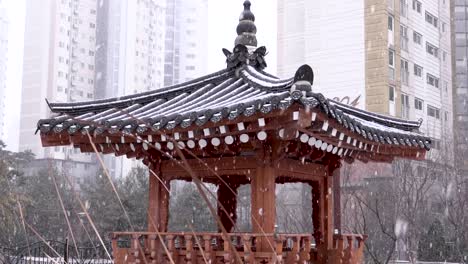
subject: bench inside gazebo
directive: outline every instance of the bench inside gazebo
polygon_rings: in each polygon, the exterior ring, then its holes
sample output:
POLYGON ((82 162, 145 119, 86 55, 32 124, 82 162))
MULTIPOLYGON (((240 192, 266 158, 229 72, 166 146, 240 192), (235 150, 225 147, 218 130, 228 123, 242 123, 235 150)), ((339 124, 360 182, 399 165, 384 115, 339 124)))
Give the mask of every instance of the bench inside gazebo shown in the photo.
POLYGON ((430 139, 421 135, 418 130, 420 123, 369 112, 328 99, 313 89, 314 73, 308 65, 301 66, 293 78, 280 79, 265 72, 265 47, 257 47, 255 20, 249 1, 245 1, 237 31, 234 51, 223 50, 227 60, 227 68, 206 76, 182 84, 123 97, 83 102, 49 104, 53 116, 38 122, 43 147, 72 145, 84 152, 108 154, 140 159, 150 169, 148 219, 147 232, 113 232, 113 256, 115 263, 361 263, 365 235, 340 233, 339 171, 342 163, 358 160, 365 162, 390 162, 396 158, 423 160, 430 147, 430 139), (168 232, 170 184, 173 180, 193 181, 206 201, 210 195, 204 188, 205 182, 217 185, 217 203, 208 206, 217 220, 219 233, 168 232), (303 234, 284 234, 276 232, 275 184, 303 183, 311 185, 312 220, 313 229, 303 234), (238 233, 233 229, 236 221, 236 195, 240 185, 251 184, 251 233, 238 233), (130 240, 130 244, 122 245, 121 240, 130 240))

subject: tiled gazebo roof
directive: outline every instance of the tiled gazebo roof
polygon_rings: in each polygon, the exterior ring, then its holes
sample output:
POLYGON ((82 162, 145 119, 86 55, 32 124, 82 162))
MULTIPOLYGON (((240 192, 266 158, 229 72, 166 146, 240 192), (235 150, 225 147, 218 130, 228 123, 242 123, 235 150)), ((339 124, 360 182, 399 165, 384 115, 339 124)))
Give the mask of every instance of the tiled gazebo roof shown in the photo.
MULTIPOLYGON (((186 128, 194 124, 201 126, 208 122, 216 123, 225 120, 232 120, 245 116, 250 116, 256 114, 266 114, 276 110, 285 110, 295 104, 305 107, 315 108, 328 116, 353 133, 382 144, 405 146, 412 146, 429 149, 430 145, 430 139, 423 136, 418 132, 419 122, 408 121, 369 112, 336 102, 326 98, 323 94, 295 89, 295 82, 301 81, 298 77, 284 80, 275 77, 249 65, 245 65, 236 69, 226 69, 183 84, 127 96, 95 101, 71 103, 49 103, 50 108, 53 113, 58 113, 54 117, 40 120, 37 125, 42 133, 61 133, 65 131, 70 134, 90 132, 100 134, 107 132, 114 134, 119 132, 134 133, 145 133, 149 130, 172 130, 178 127, 186 128)), ((309 66, 303 66, 300 70, 309 70, 309 66)))

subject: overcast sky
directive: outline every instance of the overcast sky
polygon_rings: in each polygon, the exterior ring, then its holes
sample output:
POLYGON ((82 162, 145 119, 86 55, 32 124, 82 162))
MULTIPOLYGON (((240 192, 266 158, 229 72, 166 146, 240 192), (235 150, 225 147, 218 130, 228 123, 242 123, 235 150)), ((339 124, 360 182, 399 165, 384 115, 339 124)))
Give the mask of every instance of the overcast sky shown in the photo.
MULTIPOLYGON (((25 6, 25 0, 6 0, 9 18, 9 46, 8 61, 7 84, 7 122, 6 126, 8 127, 6 141, 10 150, 17 150, 19 125, 21 89, 22 82, 21 77, 23 57, 24 26, 25 6)), ((208 73, 220 70, 226 66, 225 61, 225 57, 221 50, 225 48, 232 50, 234 46, 234 41, 237 35, 236 32, 239 16, 243 9, 243 5, 244 0, 208 0, 209 9, 208 26, 209 39, 208 40, 208 60, 208 73)), ((252 4, 251 9, 256 16, 257 36, 259 46, 266 46, 269 54, 266 58, 268 65, 267 71, 274 74, 276 73, 276 32, 277 24, 276 20, 277 6, 277 0, 251 0, 252 4)))

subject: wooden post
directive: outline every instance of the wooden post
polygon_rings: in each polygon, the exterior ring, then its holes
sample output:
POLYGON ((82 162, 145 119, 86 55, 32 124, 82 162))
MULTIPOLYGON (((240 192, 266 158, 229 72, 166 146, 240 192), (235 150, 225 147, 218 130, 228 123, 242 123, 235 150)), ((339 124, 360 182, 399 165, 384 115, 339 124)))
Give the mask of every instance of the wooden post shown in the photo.
POLYGON ((161 182, 162 178, 158 170, 153 170, 149 172, 149 191, 148 214, 148 232, 167 232, 168 215, 169 199, 169 191, 170 185, 168 181, 161 182), (152 174, 156 172, 156 176, 152 174))
POLYGON ((232 232, 237 219, 237 215, 236 211, 237 207, 237 192, 239 185, 230 181, 226 178, 226 183, 220 183, 217 194, 218 200, 218 215, 224 227, 228 233, 232 232))
POLYGON ((310 183, 311 187, 312 197, 312 214, 313 232, 313 236, 315 240, 316 246, 319 246, 322 242, 323 244, 322 238, 323 240, 323 228, 321 218, 323 217, 323 213, 321 211, 321 196, 320 183, 317 181, 315 181, 310 183))
POLYGON ((341 234, 341 203, 340 182, 340 168, 337 168, 333 173, 333 191, 334 211, 334 229, 339 231, 337 232, 341 234))
MULTIPOLYGON (((276 209, 275 198, 275 186, 276 172, 274 168, 270 166, 263 166, 265 165, 257 167, 256 174, 251 180, 251 192, 252 202, 251 211, 253 232, 257 234, 271 234, 275 232, 276 209)), ((257 252, 274 252, 274 246, 273 237, 269 237, 268 239, 262 238, 257 240, 257 252)))
POLYGON ((322 223, 324 230, 324 241, 327 249, 331 249, 333 246, 333 235, 334 231, 333 224, 333 199, 332 195, 333 185, 333 178, 330 176, 324 178, 322 190, 322 195, 323 213, 322 223))

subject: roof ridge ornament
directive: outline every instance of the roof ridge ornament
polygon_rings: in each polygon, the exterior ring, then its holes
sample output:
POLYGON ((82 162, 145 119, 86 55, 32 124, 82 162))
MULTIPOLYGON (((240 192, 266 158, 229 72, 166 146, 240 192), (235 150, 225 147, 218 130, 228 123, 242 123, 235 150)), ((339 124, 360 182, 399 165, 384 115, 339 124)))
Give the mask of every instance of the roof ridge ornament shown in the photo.
POLYGON ((226 60, 228 69, 232 69, 246 64, 261 70, 268 67, 264 58, 267 54, 267 50, 264 46, 257 48, 256 30, 255 21, 255 17, 250 9, 251 5, 251 1, 247 0, 243 2, 244 9, 241 13, 239 19, 239 23, 236 29, 238 35, 235 41, 235 46, 232 53, 228 49, 223 49, 223 52, 227 58, 226 60))
POLYGON ((257 47, 257 43, 256 34, 257 31, 255 23, 255 17, 251 10, 250 11, 251 4, 249 0, 246 0, 243 5, 244 5, 244 9, 240 15, 239 19, 239 23, 236 29, 238 35, 235 41, 235 45, 241 44, 247 46, 257 47))
POLYGON ((293 96, 295 93, 297 97, 301 93, 304 97, 308 92, 312 92, 312 87, 314 79, 314 74, 312 69, 309 65, 305 64, 306 65, 303 65, 296 71, 294 79, 294 83, 291 87, 290 92, 293 96))

